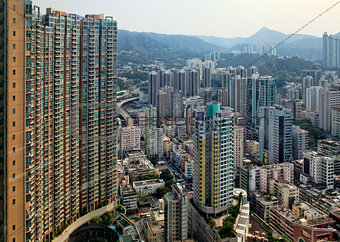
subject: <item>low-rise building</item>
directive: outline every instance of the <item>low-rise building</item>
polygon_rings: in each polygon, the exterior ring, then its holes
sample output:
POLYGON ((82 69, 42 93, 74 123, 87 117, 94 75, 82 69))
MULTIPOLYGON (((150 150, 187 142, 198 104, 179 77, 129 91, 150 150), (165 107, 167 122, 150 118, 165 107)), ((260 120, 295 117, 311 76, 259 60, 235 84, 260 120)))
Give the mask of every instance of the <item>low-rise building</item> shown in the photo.
POLYGON ((278 232, 283 235, 284 235, 288 236, 292 241, 294 238, 294 223, 298 221, 297 220, 291 210, 282 207, 278 205, 277 205, 270 208, 270 216, 269 221, 271 226, 278 232))
POLYGON ((148 175, 152 175, 155 174, 154 166, 151 162, 141 150, 135 150, 133 151, 127 152, 127 156, 128 156, 124 161, 123 163, 125 167, 126 172, 129 176, 130 178, 130 182, 133 182, 139 180, 148 175))
POLYGON ((122 205, 126 208, 126 212, 130 212, 134 211, 138 209, 137 200, 138 202, 138 196, 136 191, 130 184, 126 184, 122 183, 120 186, 120 196, 122 205))
POLYGON ((136 191, 138 194, 145 195, 155 194, 158 187, 165 187, 165 183, 163 179, 154 179, 152 180, 139 181, 133 182, 133 187, 136 191))
POLYGON ((295 185, 291 184, 285 180, 281 179, 271 179, 270 182, 270 194, 273 195, 278 198, 279 201, 281 205, 285 208, 292 208, 293 205, 299 202, 299 189, 295 185))
POLYGON ((165 241, 164 232, 164 220, 162 221, 151 221, 146 223, 146 238, 148 242, 161 242, 165 241))
POLYGON ((259 192, 268 193, 269 191, 269 183, 270 179, 284 179, 290 183, 294 183, 294 164, 290 163, 280 163, 282 164, 277 164, 262 166, 257 166, 251 165, 240 168, 240 187, 245 190, 249 193, 255 192, 259 192))
POLYGON ((269 223, 270 212, 270 208, 279 204, 279 200, 274 196, 257 193, 256 192, 252 194, 250 198, 251 204, 251 210, 260 218, 267 223, 269 223))

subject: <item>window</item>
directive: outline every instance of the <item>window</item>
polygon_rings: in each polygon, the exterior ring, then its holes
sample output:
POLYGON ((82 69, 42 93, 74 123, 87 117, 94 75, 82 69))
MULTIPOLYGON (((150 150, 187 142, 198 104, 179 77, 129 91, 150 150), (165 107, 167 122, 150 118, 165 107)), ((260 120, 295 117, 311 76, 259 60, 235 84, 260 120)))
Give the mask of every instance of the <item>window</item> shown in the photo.
POLYGON ((15 96, 13 96, 13 101, 15 101, 15 96))
POLYGON ((13 11, 16 11, 16 5, 13 5, 13 11))
POLYGON ((16 62, 16 57, 13 57, 13 62, 16 62))
POLYGON ((12 139, 15 140, 15 135, 12 135, 12 139))
POLYGON ((15 160, 13 160, 12 165, 15 166, 15 160))
POLYGON ((15 147, 13 147, 12 151, 13 149, 13 153, 15 153, 15 147))
POLYGON ((15 122, 12 123, 13 127, 15 127, 15 122))
POLYGON ((13 70, 13 75, 17 74, 16 73, 16 70, 13 70))
POLYGON ((14 81, 13 86, 14 89, 16 87, 16 83, 14 81))
POLYGON ((14 198, 12 201, 13 206, 14 204, 15 206, 15 202, 16 202, 14 198))
POLYGON ((13 49, 16 49, 16 44, 13 44, 13 49))
POLYGON ((16 21, 16 18, 13 18, 13 22, 15 25, 16 21))
POLYGON ((15 192, 15 186, 13 186, 12 189, 13 192, 15 192))
POLYGON ((12 176, 13 180, 15 177, 15 173, 13 173, 12 176))
POLYGON ((14 107, 13 109, 13 114, 17 113, 16 112, 16 109, 14 107))
POLYGON ((15 230, 15 225, 14 226, 13 224, 12 229, 15 230))
POLYGON ((12 242, 15 242, 15 238, 14 237, 12 242))
POLYGON ((16 31, 13 31, 13 36, 16 36, 16 31))

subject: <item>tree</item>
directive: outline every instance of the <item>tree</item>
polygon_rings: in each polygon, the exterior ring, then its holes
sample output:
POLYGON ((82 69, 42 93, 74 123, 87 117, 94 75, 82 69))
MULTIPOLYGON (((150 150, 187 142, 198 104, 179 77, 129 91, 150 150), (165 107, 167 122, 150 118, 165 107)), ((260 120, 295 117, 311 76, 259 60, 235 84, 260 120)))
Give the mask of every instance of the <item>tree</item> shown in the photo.
POLYGON ((169 189, 164 187, 158 187, 156 191, 158 195, 162 197, 169 192, 169 189))
POLYGON ((162 178, 166 184, 166 185, 170 187, 173 182, 173 177, 169 169, 164 169, 166 170, 163 170, 160 176, 161 180, 162 178))
POLYGON ((99 216, 95 216, 93 217, 92 217, 90 222, 93 223, 103 223, 103 219, 99 216))
POLYGON ((125 214, 126 208, 121 204, 119 204, 117 208, 117 212, 118 211, 121 213, 125 214))

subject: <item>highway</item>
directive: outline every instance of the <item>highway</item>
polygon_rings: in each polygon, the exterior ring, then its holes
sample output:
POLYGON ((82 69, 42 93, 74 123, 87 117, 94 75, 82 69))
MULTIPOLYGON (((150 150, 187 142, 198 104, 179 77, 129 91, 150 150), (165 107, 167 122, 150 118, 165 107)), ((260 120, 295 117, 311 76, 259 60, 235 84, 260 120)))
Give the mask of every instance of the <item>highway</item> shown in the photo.
POLYGON ((133 97, 135 98, 130 98, 122 101, 118 103, 117 104, 117 114, 119 114, 123 116, 126 122, 128 127, 133 126, 133 120, 130 116, 130 115, 121 107, 125 104, 129 102, 134 101, 139 99, 139 97, 133 97))

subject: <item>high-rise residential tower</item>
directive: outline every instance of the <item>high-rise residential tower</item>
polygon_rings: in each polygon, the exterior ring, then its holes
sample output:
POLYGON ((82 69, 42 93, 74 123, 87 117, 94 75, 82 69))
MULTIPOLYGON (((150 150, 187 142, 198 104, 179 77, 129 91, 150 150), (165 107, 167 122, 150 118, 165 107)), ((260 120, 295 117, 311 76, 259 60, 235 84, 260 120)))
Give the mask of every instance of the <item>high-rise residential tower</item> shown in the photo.
POLYGON ((324 67, 339 67, 340 65, 340 39, 333 36, 326 33, 324 33, 323 38, 323 63, 324 67))
POLYGON ((0 81, 1 103, 1 149, 0 162, 1 166, 0 223, 0 241, 39 241, 46 240, 79 217, 81 212, 88 212, 115 200, 117 189, 116 158, 116 116, 115 112, 116 92, 115 88, 116 82, 117 24, 113 19, 99 15, 90 15, 82 17, 49 8, 44 16, 39 7, 33 6, 32 1, 9 0, 0 2, 1 34, 0 81))
POLYGON ((204 107, 199 107, 195 110, 194 137, 194 161, 193 178, 194 200, 202 212, 209 214, 218 214, 228 209, 232 202, 233 178, 233 143, 234 139, 233 122, 233 113, 230 108, 221 108, 220 104, 209 103, 204 107))
POLYGON ((259 76, 259 74, 254 74, 248 78, 247 83, 247 120, 248 118, 247 129, 248 135, 251 139, 259 140, 259 136, 258 132, 260 122, 259 117, 259 108, 262 106, 271 106, 275 105, 276 101, 276 86, 275 82, 273 78, 268 76, 259 76))
POLYGON ((285 109, 278 107, 260 107, 259 118, 260 116, 260 121, 259 138, 260 146, 259 150, 260 154, 260 159, 261 163, 265 165, 289 162, 292 160, 292 116, 290 110, 285 109))

